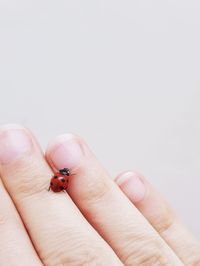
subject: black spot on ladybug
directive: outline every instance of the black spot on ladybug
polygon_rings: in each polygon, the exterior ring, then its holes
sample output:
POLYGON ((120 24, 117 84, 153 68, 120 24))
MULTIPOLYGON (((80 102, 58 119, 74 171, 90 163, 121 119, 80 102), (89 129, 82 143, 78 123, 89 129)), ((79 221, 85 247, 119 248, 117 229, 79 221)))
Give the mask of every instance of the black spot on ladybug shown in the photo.
POLYGON ((65 181, 64 177, 63 179, 60 180, 64 183, 65 181))
POLYGON ((59 176, 54 176, 54 179, 57 179, 58 177, 59 176))
POLYGON ((58 187, 62 190, 64 190, 64 187, 62 186, 58 187))
POLYGON ((50 183, 51 187, 53 184, 51 181, 50 183))

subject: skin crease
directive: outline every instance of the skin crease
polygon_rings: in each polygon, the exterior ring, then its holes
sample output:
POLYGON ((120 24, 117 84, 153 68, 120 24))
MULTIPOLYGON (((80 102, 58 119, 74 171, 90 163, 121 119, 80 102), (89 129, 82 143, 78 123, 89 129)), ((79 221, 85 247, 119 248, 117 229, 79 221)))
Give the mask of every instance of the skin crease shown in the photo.
POLYGON ((0 232, 11 232, 11 238, 1 233, 0 246, 0 265, 19 265, 19 261, 15 259, 21 252, 15 249, 12 239, 17 239, 19 248, 24 247, 23 252, 20 257, 20 265, 44 265, 51 266, 68 265, 72 266, 81 265, 141 265, 145 266, 160 265, 200 265, 200 253, 199 244, 180 222, 166 202, 141 175, 129 171, 129 175, 125 172, 119 175, 114 182, 99 163, 82 138, 71 134, 66 134, 59 136, 51 142, 47 149, 45 159, 37 142, 30 131, 18 125, 7 125, 0 130, 0 173, 2 181, 0 185, 0 194, 3 201, 9 210, 9 223, 1 222, 8 219, 4 208, 0 210, 1 219, 0 224, 0 232), (49 184, 53 173, 68 166, 73 174, 70 178, 67 193, 48 191, 49 184), (15 230, 15 224, 19 225, 20 230, 15 230), (8 245, 10 252, 5 253, 8 245))

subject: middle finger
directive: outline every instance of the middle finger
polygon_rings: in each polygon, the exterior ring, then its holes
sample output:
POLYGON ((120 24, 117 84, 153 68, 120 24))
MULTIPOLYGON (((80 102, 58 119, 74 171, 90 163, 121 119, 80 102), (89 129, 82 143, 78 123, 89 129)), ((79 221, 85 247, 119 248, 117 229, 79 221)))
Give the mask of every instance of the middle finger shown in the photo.
POLYGON ((108 174, 98 162, 84 141, 80 137, 70 134, 60 135, 56 140, 54 140, 47 150, 47 157, 51 166, 55 169, 60 169, 69 166, 76 175, 71 177, 70 179, 68 192, 82 212, 89 221, 111 246, 116 252, 125 265, 182 265, 179 259, 170 248, 135 207, 131 203, 109 176, 108 174))

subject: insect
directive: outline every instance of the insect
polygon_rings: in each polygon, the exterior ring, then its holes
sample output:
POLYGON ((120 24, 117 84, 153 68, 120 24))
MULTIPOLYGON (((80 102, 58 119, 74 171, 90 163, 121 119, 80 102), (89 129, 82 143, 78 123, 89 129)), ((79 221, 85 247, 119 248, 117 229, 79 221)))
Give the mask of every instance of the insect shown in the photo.
POLYGON ((55 175, 51 178, 50 185, 48 191, 52 190, 54 192, 66 191, 66 190, 68 186, 68 180, 70 175, 72 175, 69 169, 68 168, 64 168, 60 170, 58 171, 60 172, 55 173, 55 175))

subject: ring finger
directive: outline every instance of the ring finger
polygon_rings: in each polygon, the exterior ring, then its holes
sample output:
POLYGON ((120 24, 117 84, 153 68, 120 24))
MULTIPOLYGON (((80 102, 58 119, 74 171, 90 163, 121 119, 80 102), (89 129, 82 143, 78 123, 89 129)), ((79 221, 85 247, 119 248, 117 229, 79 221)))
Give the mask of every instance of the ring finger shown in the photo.
POLYGON ((143 176, 137 173, 129 171, 130 172, 125 172, 119 175, 115 180, 121 189, 131 201, 153 226, 161 236, 167 242, 186 265, 200 265, 200 244, 184 226, 176 215, 172 209, 162 196, 151 186, 143 176))

